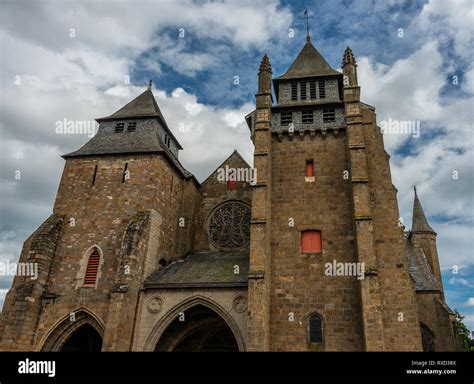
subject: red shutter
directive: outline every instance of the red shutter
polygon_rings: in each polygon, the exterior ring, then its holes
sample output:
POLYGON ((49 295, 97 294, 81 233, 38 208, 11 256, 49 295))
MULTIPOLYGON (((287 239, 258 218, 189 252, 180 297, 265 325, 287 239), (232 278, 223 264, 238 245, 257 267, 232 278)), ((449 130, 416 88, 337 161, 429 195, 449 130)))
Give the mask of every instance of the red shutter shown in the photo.
POLYGON ((99 266, 100 259, 100 255, 98 251, 94 250, 92 254, 89 257, 89 258, 85 275, 84 281, 84 285, 95 285, 99 266))
POLYGON ((237 188, 237 181, 235 180, 229 180, 228 183, 228 190, 236 190, 237 188))
POLYGON ((313 230, 310 230, 302 232, 301 237, 301 251, 304 252, 321 252, 322 247, 321 246, 321 232, 319 231, 313 230))
POLYGON ((306 177, 314 177, 314 166, 313 161, 307 161, 306 166, 306 177))

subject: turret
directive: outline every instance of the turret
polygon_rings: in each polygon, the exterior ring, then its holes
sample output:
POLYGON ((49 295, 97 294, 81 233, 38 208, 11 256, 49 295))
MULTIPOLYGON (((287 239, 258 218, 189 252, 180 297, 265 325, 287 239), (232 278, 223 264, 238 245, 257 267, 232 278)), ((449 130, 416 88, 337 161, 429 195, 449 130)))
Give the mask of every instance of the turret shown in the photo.
POLYGON ((352 87, 358 86, 357 71, 357 65, 352 51, 350 47, 347 47, 344 53, 341 67, 343 71, 344 79, 344 86, 347 87, 347 86, 352 87))
POLYGON ((417 193, 416 187, 414 187, 414 199, 412 221, 412 225, 409 237, 414 246, 422 248, 427 258, 433 273, 438 281, 440 287, 442 288, 442 284, 441 271, 437 251, 436 238, 437 234, 430 225, 427 220, 424 211, 417 193))

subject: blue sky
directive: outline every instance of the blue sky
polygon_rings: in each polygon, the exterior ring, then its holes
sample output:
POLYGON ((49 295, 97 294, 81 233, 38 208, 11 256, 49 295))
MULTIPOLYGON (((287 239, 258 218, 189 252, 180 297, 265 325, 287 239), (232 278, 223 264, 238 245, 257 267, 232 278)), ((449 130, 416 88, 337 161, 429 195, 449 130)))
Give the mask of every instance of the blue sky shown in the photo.
MULTIPOLYGON (((305 23, 300 19, 306 6, 311 14, 310 31, 313 43, 334 68, 339 69, 345 46, 351 46, 357 59, 363 101, 376 107, 379 123, 388 119, 419 121, 422 130, 419 139, 406 135, 385 135, 385 145, 391 155, 392 179, 397 188, 401 219, 410 227, 414 183, 431 224, 438 233, 438 245, 448 304, 466 314, 466 323, 474 330, 474 309, 473 152, 474 68, 472 62, 474 11, 470 0, 382 1, 274 1, 270 0, 214 1, 166 0, 64 2, 50 0, 34 3, 21 1, 3 1, 0 28, 3 53, 1 61, 1 119, 0 123, 2 164, 0 171, 1 185, 0 259, 15 261, 27 236, 50 214, 63 166, 60 155, 76 149, 88 139, 83 135, 56 135, 53 122, 64 119, 89 120, 112 113, 143 90, 149 79, 153 79, 155 95, 168 123, 184 147, 179 159, 202 181, 236 147, 250 163, 252 148, 243 116, 253 109, 258 65, 263 54, 269 54, 275 76, 285 72, 305 42, 305 23), (22 180, 13 180, 15 170, 22 170, 22 180), (459 275, 452 274, 452 265, 459 265, 459 275)), ((0 293, 4 294, 10 285, 11 277, 0 277, 0 293)))

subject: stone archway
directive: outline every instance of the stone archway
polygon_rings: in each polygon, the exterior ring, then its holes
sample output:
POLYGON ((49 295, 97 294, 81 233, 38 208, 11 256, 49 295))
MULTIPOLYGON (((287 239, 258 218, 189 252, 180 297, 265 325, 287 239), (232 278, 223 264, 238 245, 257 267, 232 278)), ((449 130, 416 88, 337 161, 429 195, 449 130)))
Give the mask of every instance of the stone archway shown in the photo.
POLYGON ((231 329, 223 318, 210 308, 201 304, 198 304, 179 314, 164 331, 155 347, 155 351, 201 352, 238 352, 239 348, 238 343, 231 329))
POLYGON ((69 315, 65 317, 57 323, 47 335, 40 349, 42 351, 83 351, 96 352, 101 350, 104 331, 104 327, 102 322, 98 318, 84 308, 73 312, 73 316, 69 315))

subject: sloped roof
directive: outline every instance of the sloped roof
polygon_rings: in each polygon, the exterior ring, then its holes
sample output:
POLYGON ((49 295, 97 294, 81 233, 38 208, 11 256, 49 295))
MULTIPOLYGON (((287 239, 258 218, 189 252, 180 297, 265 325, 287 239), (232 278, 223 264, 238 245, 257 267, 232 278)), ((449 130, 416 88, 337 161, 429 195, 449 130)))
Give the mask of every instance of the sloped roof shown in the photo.
POLYGON ((156 271, 147 278, 144 284, 145 288, 162 288, 213 287, 226 287, 239 286, 243 287, 247 286, 249 262, 249 256, 248 252, 202 252, 189 255, 185 260, 174 262, 162 269, 156 271), (234 273, 234 267, 239 265, 239 274, 234 273))
POLYGON ((65 158, 69 157, 114 154, 133 153, 152 152, 162 152, 166 146, 161 145, 157 130, 160 126, 156 122, 156 127, 152 126, 138 129, 134 132, 115 133, 113 129, 99 129, 96 135, 93 137, 79 149, 63 156, 65 158))
POLYGON ((308 37, 305 45, 289 68, 286 73, 274 79, 275 80, 282 80, 318 76, 341 75, 341 73, 333 69, 314 46, 312 45, 311 41, 308 37))
POLYGON ((431 290, 436 291, 441 290, 437 280, 432 271, 425 254, 422 248, 418 247, 414 247, 408 239, 405 239, 405 245, 408 261, 409 273, 415 283, 415 291, 429 291, 431 290))
POLYGON ((236 149, 234 149, 234 151, 218 166, 212 171, 209 175, 201 184, 201 185, 205 185, 217 171, 219 169, 223 167, 226 163, 230 161, 232 157, 237 156, 239 160, 240 160, 245 164, 247 168, 251 168, 249 164, 246 161, 236 149))
POLYGON ((109 116, 97 119, 98 122, 108 120, 124 119, 128 118, 147 117, 156 117, 161 118, 163 122, 165 122, 164 118, 154 97, 150 85, 145 91, 116 112, 109 116))
POLYGON ((427 220, 423 209, 420 201, 417 194, 416 188, 414 189, 415 195, 414 200, 412 220, 412 225, 411 232, 427 232, 436 233, 429 224, 427 220))

